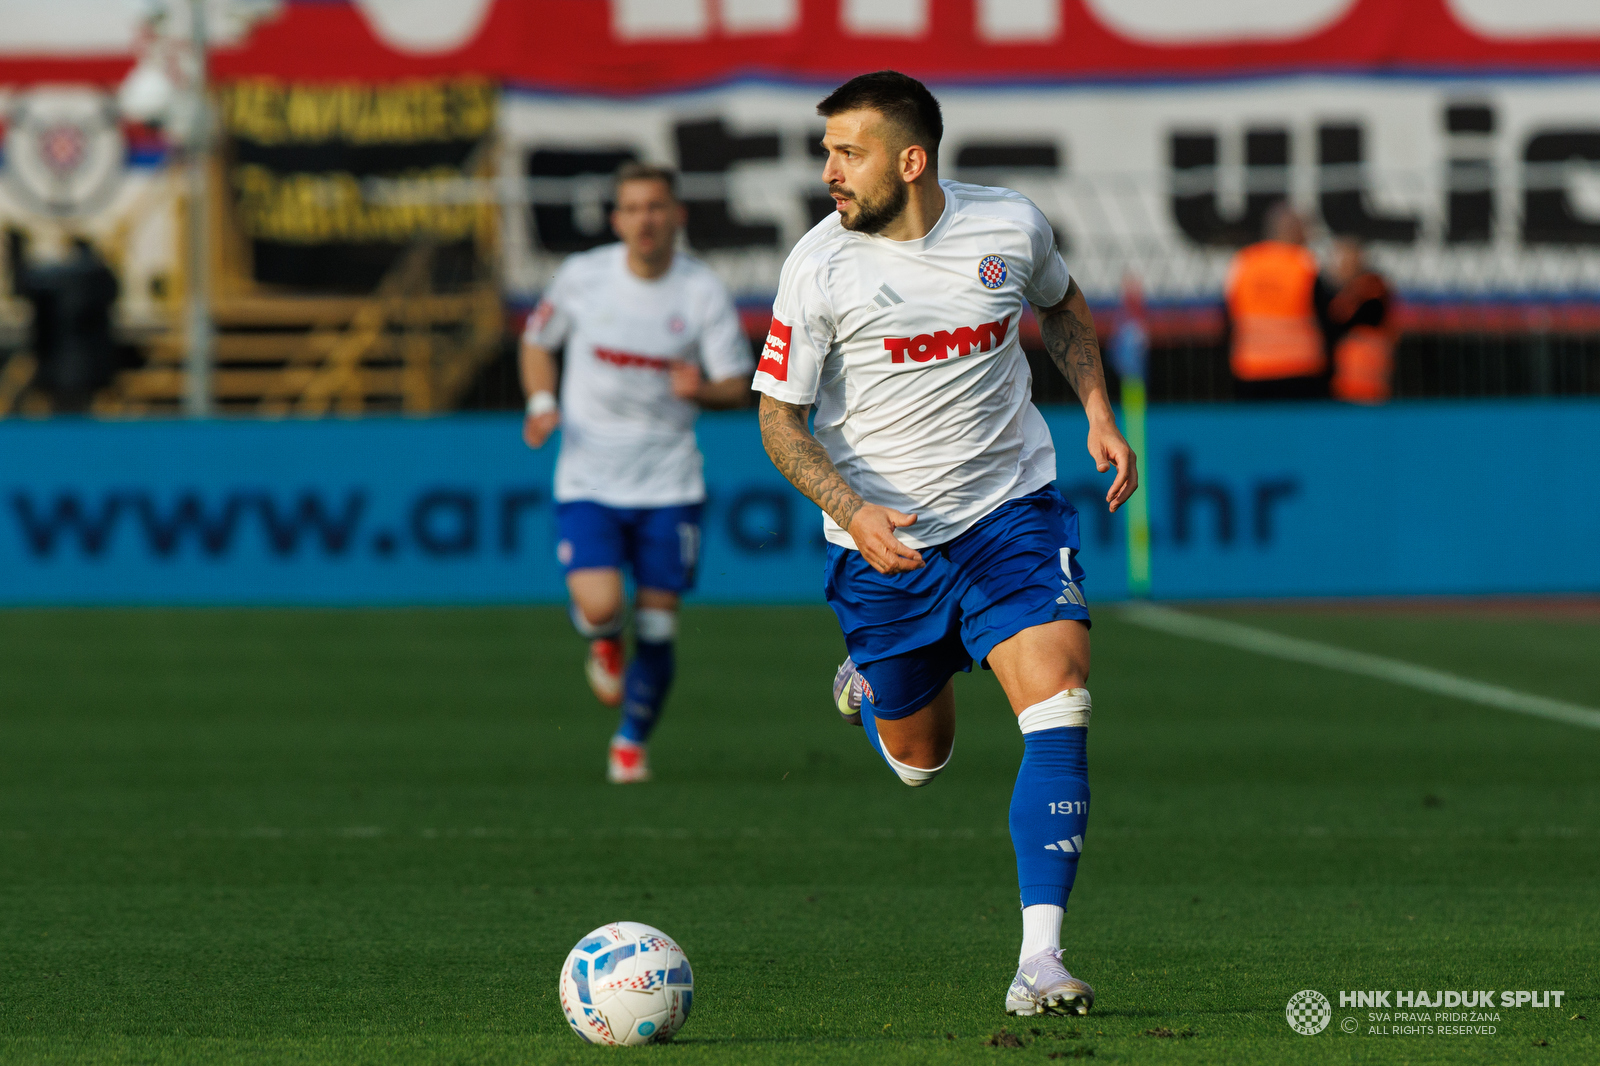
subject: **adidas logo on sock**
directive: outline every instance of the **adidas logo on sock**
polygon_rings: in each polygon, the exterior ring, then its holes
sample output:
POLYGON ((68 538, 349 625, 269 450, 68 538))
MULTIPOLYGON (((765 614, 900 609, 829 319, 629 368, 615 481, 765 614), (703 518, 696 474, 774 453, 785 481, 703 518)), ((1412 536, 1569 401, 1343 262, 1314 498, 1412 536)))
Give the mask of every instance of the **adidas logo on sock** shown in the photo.
POLYGON ((1059 841, 1055 843, 1044 845, 1045 849, 1071 853, 1080 853, 1082 849, 1083 837, 1075 834, 1071 839, 1059 841))
POLYGON ((886 284, 881 285, 877 293, 874 297, 874 302, 882 308, 887 308, 893 304, 900 304, 904 302, 898 294, 886 284))

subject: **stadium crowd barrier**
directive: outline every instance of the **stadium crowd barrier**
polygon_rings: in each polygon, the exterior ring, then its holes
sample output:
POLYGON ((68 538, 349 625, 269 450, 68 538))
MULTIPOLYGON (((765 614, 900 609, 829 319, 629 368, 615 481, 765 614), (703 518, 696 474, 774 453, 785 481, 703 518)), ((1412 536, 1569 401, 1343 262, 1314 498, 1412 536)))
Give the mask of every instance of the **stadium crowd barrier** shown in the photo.
MULTIPOLYGON (((521 444, 516 419, 499 415, 297 422, 100 422, 81 420, 0 423, 0 604, 410 604, 551 602, 563 598, 550 496, 555 448, 532 453, 521 444)), ((1342 406, 1161 406, 1151 411, 1143 466, 1151 516, 1153 596, 1161 598, 1600 592, 1600 402, 1573 400, 1399 405, 1369 410, 1342 406)), ((700 431, 709 488, 698 599, 703 602, 820 602, 823 547, 817 511, 782 480, 763 454, 752 412, 705 416, 700 431)), ((1104 512, 1109 475, 1097 475, 1083 450, 1083 416, 1073 408, 1046 409, 1058 447, 1061 489, 1081 510, 1082 556, 1091 603, 1126 596, 1125 522, 1104 512)))

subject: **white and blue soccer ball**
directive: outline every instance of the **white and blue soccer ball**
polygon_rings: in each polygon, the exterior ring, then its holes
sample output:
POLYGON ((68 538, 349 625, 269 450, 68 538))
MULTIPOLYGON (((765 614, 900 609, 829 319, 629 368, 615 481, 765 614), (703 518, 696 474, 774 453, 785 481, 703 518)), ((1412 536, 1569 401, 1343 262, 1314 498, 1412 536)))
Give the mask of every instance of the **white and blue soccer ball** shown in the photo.
POLYGON ((641 923, 623 921, 605 925, 582 937, 561 966, 559 988, 562 1009, 574 1033, 589 1042, 617 1046, 632 1046, 669 1041, 688 1019, 693 997, 693 975, 683 950, 664 932, 641 923))

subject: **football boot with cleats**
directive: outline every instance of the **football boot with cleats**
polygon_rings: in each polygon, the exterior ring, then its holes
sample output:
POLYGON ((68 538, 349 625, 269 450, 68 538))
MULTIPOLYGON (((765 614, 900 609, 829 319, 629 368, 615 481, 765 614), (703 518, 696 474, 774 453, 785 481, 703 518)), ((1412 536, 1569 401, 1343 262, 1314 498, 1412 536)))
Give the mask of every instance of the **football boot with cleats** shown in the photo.
POLYGON ((609 746, 607 777, 609 782, 619 784, 647 782, 652 779, 645 745, 614 735, 609 746))
POLYGON ((851 658, 847 657, 837 670, 833 684, 833 696, 836 707, 845 723, 857 726, 862 726, 860 713, 863 699, 871 699, 871 688, 856 667, 851 658))
POLYGON ((1062 964, 1060 949, 1047 949, 1034 954, 1021 963, 1006 996, 1006 1013, 1019 1016, 1050 1015, 1083 1015, 1088 1013, 1094 1002, 1094 990, 1089 984, 1071 975, 1062 964))
POLYGON ((586 676, 592 690, 599 701, 607 707, 619 707, 623 699, 625 658, 622 642, 614 637, 591 640, 585 667, 586 676))

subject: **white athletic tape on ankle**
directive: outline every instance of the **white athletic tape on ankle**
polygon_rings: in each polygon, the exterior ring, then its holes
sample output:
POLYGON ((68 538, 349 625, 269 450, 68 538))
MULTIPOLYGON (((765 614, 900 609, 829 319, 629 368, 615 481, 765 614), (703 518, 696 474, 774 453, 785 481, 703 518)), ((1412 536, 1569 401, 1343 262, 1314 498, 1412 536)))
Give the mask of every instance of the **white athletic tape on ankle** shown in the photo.
POLYGON ((885 752, 884 757, 888 763, 903 783, 911 787, 919 787, 934 779, 948 764, 954 749, 937 767, 929 769, 909 766, 896 760, 885 752))
POLYGON ((620 614, 602 623, 597 624, 589 622, 575 602, 570 607, 570 616, 573 625, 580 635, 591 640, 615 637, 621 632, 622 626, 620 614))
POLYGON ((638 639, 652 643, 666 643, 674 640, 677 632, 677 618, 675 612, 669 610, 656 608, 645 608, 637 611, 635 617, 635 631, 638 639))
POLYGON ((1045 700, 1024 709, 1017 717, 1019 728, 1024 734, 1047 729, 1066 727, 1088 727, 1093 705, 1087 688, 1075 688, 1065 690, 1045 700))

